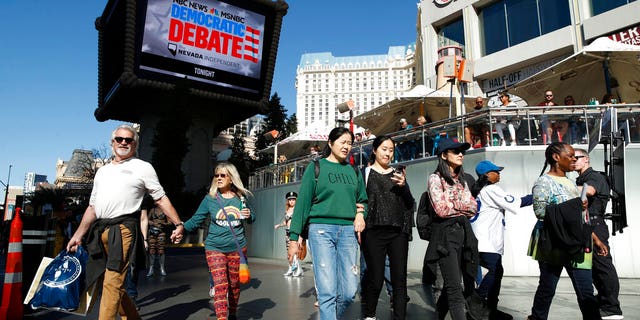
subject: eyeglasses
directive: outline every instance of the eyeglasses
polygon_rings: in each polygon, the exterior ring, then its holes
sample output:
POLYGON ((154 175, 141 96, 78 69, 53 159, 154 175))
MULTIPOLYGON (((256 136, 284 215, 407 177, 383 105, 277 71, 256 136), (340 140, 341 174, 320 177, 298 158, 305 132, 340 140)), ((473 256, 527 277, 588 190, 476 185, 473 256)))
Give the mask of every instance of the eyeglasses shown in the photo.
POLYGON ((127 137, 114 137, 114 140, 118 143, 122 143, 124 140, 126 143, 127 144, 131 144, 134 140, 133 138, 127 137))
POLYGON ((575 158, 579 160, 579 159, 584 158, 587 156, 581 155, 578 156, 574 156, 575 158))
POLYGON ((214 177, 217 178, 226 178, 227 176, 227 175, 223 173, 221 174, 214 174, 214 177))
POLYGON ((482 101, 477 101, 474 103, 478 104, 482 104, 484 102, 482 101))
POLYGON ((464 155, 466 154, 466 150, 456 149, 450 149, 449 152, 455 155, 461 154, 464 155))

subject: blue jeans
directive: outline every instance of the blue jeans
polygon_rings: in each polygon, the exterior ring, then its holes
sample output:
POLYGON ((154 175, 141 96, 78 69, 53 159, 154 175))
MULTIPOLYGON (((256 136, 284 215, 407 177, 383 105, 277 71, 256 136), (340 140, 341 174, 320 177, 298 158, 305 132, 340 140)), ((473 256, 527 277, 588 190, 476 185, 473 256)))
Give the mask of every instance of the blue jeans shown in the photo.
POLYGON ((357 260, 359 247, 353 225, 310 224, 308 241, 313 259, 313 265, 319 305, 320 320, 338 320, 353 301, 358 290, 360 276, 357 260))
POLYGON ((134 301, 137 299, 138 293, 137 287, 138 279, 138 271, 136 267, 135 267, 133 263, 130 263, 128 273, 127 273, 125 282, 126 284, 126 289, 127 293, 134 301))
POLYGON ((501 281, 503 277, 504 270, 502 264, 502 255, 497 253, 479 252, 480 266, 488 269, 488 271, 482 280, 477 290, 478 295, 487 300, 487 303, 490 309, 496 309, 501 286, 501 281))
POLYGON ((532 309, 532 314, 536 320, 547 320, 550 308, 563 267, 565 268, 572 282, 577 298, 583 319, 600 319, 600 315, 597 300, 593 294, 592 273, 591 269, 580 269, 574 268, 566 264, 563 266, 557 266, 539 260, 540 275, 538 286, 534 297, 534 301, 532 309))

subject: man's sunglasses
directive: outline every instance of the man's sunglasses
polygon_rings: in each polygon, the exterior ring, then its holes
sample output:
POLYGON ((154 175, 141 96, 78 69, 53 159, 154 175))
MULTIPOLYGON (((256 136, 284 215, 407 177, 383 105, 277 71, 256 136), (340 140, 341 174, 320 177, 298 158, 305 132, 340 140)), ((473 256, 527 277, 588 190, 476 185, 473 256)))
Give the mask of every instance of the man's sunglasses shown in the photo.
POLYGON ((118 143, 122 143, 124 140, 127 144, 131 144, 134 140, 133 138, 127 137, 115 137, 114 140, 118 143))

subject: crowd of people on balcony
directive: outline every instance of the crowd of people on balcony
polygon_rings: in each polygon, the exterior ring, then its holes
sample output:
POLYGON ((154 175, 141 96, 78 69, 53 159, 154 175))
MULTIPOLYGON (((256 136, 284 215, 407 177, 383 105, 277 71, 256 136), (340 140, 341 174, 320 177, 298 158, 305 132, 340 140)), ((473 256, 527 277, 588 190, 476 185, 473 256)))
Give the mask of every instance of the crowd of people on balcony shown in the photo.
MULTIPOLYGON (((415 119, 399 118, 395 132, 384 133, 393 137, 396 142, 393 163, 404 162, 433 156, 441 138, 449 137, 455 140, 469 143, 472 149, 501 146, 548 145, 553 142, 566 142, 572 145, 589 143, 589 133, 596 129, 595 122, 596 117, 584 113, 585 105, 595 105, 618 104, 618 100, 614 95, 605 94, 599 102, 595 97, 587 101, 576 101, 571 94, 565 95, 562 104, 557 103, 553 90, 546 90, 538 105, 525 109, 517 107, 513 101, 513 96, 507 91, 500 92, 497 98, 500 104, 491 106, 487 99, 481 96, 475 98, 473 112, 465 117, 462 123, 457 123, 433 126, 430 117, 419 114, 415 119), (553 111, 546 114, 547 109, 553 111)), ((320 149, 318 145, 312 145, 309 150, 310 157, 303 159, 288 160, 286 155, 279 155, 275 175, 277 179, 264 179, 280 183, 288 183, 300 180, 304 166, 312 158, 317 157, 320 149)), ((372 142, 375 136, 370 128, 363 128, 354 132, 354 145, 348 159, 352 163, 364 168, 372 154, 372 142)), ((640 113, 629 118, 629 136, 632 142, 640 142, 640 113)))

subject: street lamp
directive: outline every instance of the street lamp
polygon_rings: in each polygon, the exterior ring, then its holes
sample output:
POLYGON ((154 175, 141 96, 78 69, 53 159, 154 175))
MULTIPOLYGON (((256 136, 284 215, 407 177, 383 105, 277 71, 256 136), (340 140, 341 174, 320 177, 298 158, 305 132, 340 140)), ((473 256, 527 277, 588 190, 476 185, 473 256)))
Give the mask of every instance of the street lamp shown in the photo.
POLYGON ((11 173, 12 165, 9 165, 9 170, 8 174, 7 183, 6 184, 0 180, 0 183, 4 186, 6 191, 5 190, 4 209, 4 214, 6 217, 6 213, 8 208, 8 197, 10 181, 10 177, 11 173))
POLYGON ((277 150, 278 145, 278 141, 277 141, 280 136, 280 132, 276 130, 271 130, 271 131, 264 133, 263 136, 267 142, 272 143, 274 143, 274 164, 277 164, 278 151, 277 150))
POLYGON ((350 127, 349 128, 352 133, 354 131, 353 124, 353 108, 355 107, 355 103, 352 99, 337 105, 337 108, 340 113, 344 113, 348 111, 349 113, 349 123, 350 127))

